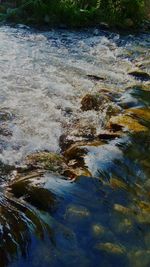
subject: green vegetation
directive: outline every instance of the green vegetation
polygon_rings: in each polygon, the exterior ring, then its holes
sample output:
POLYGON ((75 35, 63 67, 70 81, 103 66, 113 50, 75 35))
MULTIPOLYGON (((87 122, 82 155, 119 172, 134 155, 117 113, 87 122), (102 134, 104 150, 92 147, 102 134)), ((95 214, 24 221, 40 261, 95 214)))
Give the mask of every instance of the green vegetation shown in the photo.
POLYGON ((51 26, 64 25, 72 27, 80 27, 98 25, 102 22, 105 22, 113 26, 117 26, 125 28, 136 27, 141 24, 146 14, 148 15, 149 11, 146 10, 150 8, 149 7, 148 0, 54 0, 23 0, 11 1, 11 5, 9 0, 0 5, 0 12, 1 20, 4 20, 30 24, 42 25, 46 24, 51 26))

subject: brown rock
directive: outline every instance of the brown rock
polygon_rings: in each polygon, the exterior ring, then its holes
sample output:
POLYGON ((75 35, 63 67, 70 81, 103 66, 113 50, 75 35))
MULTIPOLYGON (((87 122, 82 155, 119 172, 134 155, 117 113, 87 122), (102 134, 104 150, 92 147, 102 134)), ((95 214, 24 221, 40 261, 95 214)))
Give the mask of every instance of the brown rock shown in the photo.
POLYGON ((81 101, 81 109, 84 111, 92 110, 96 110, 96 111, 100 110, 101 106, 105 104, 105 103, 109 101, 109 100, 108 96, 100 94, 96 94, 92 95, 93 94, 88 94, 84 96, 81 101))
POLYGON ((142 125, 136 120, 130 117, 130 116, 125 115, 122 115, 118 116, 113 116, 110 120, 108 127, 111 128, 115 125, 118 125, 124 128, 124 130, 130 131, 133 132, 140 132, 144 131, 143 132, 148 130, 147 127, 146 127, 142 125))

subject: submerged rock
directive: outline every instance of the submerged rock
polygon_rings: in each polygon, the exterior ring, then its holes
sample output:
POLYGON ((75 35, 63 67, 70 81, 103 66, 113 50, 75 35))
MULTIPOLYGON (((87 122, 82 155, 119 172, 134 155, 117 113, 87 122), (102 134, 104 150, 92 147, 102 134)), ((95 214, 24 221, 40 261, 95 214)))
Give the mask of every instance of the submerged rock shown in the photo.
POLYGON ((125 215, 132 214, 133 212, 131 209, 120 204, 114 204, 114 210, 125 215))
POLYGON ((130 266, 142 267, 146 267, 150 266, 150 250, 134 250, 136 251, 132 251, 128 253, 129 263, 130 261, 130 266))
POLYGON ((126 250, 123 246, 113 243, 107 242, 105 243, 100 243, 96 245, 96 248, 99 250, 105 251, 105 252, 119 255, 123 254, 127 251, 126 250))
POLYGON ((99 236, 100 236, 104 234, 106 230, 105 229, 101 224, 97 223, 98 224, 93 224, 92 227, 92 231, 95 237, 96 235, 96 237, 99 236))
POLYGON ((66 212, 65 217, 71 218, 73 217, 82 219, 86 218, 90 216, 90 212, 89 211, 86 207, 80 206, 71 205, 67 208, 66 212))
POLYGON ((128 186, 125 182, 120 180, 116 178, 111 178, 110 181, 110 186, 114 189, 118 189, 123 188, 121 189, 127 190, 128 186))
POLYGON ((125 220, 119 222, 118 224, 117 222, 116 229, 117 227, 117 232, 122 233, 122 232, 129 233, 133 228, 133 224, 131 220, 127 218, 123 219, 125 220))

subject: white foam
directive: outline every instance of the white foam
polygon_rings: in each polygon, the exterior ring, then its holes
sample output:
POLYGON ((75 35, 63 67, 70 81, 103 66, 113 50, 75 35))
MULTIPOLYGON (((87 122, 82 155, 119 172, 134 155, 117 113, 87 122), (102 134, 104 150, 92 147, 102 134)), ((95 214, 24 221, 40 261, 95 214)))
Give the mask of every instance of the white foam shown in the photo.
MULTIPOLYGON (((21 160, 24 156, 32 151, 46 149, 54 151, 59 151, 59 137, 64 132, 64 128, 68 127, 72 121, 77 118, 83 119, 85 116, 85 123, 88 123, 88 119, 97 125, 97 129, 101 128, 102 122, 105 118, 105 113, 100 115, 96 113, 85 113, 81 114, 80 105, 80 98, 87 93, 95 90, 95 82, 86 77, 87 74, 92 74, 104 77, 111 87, 113 83, 116 90, 125 84, 130 85, 130 79, 126 73, 130 64, 124 58, 120 59, 121 51, 125 48, 118 48, 115 42, 120 38, 117 34, 114 38, 109 38, 99 35, 95 36, 90 33, 80 33, 64 31, 55 31, 40 33, 34 33, 21 25, 18 29, 4 26, 0 28, 0 56, 1 60, 0 67, 0 106, 3 107, 14 114, 14 118, 10 127, 13 135, 8 138, 7 143, 0 156, 0 160, 12 164, 21 160), (69 117, 64 111, 66 107, 72 108, 73 112, 69 117)), ((106 84, 104 80, 102 87, 106 84)))

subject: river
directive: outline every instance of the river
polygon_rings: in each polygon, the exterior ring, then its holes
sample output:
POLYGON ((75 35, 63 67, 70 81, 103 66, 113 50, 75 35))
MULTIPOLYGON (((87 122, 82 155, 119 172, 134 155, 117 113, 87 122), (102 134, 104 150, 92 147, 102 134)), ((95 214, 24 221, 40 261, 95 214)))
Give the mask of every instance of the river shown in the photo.
POLYGON ((0 180, 0 267, 51 267, 68 266, 97 267, 146 267, 150 266, 150 114, 149 106, 150 102, 150 37, 148 33, 122 35, 104 30, 92 29, 81 31, 62 30, 40 31, 19 25, 15 27, 5 26, 0 26, 0 180), (69 172, 60 173, 48 168, 43 171, 43 166, 32 166, 32 175, 26 166, 26 158, 39 152, 61 155, 65 158, 65 167, 69 168, 69 172), (19 172, 19 180, 16 187, 15 180, 19 172), (75 179, 68 179, 73 172, 75 179))

